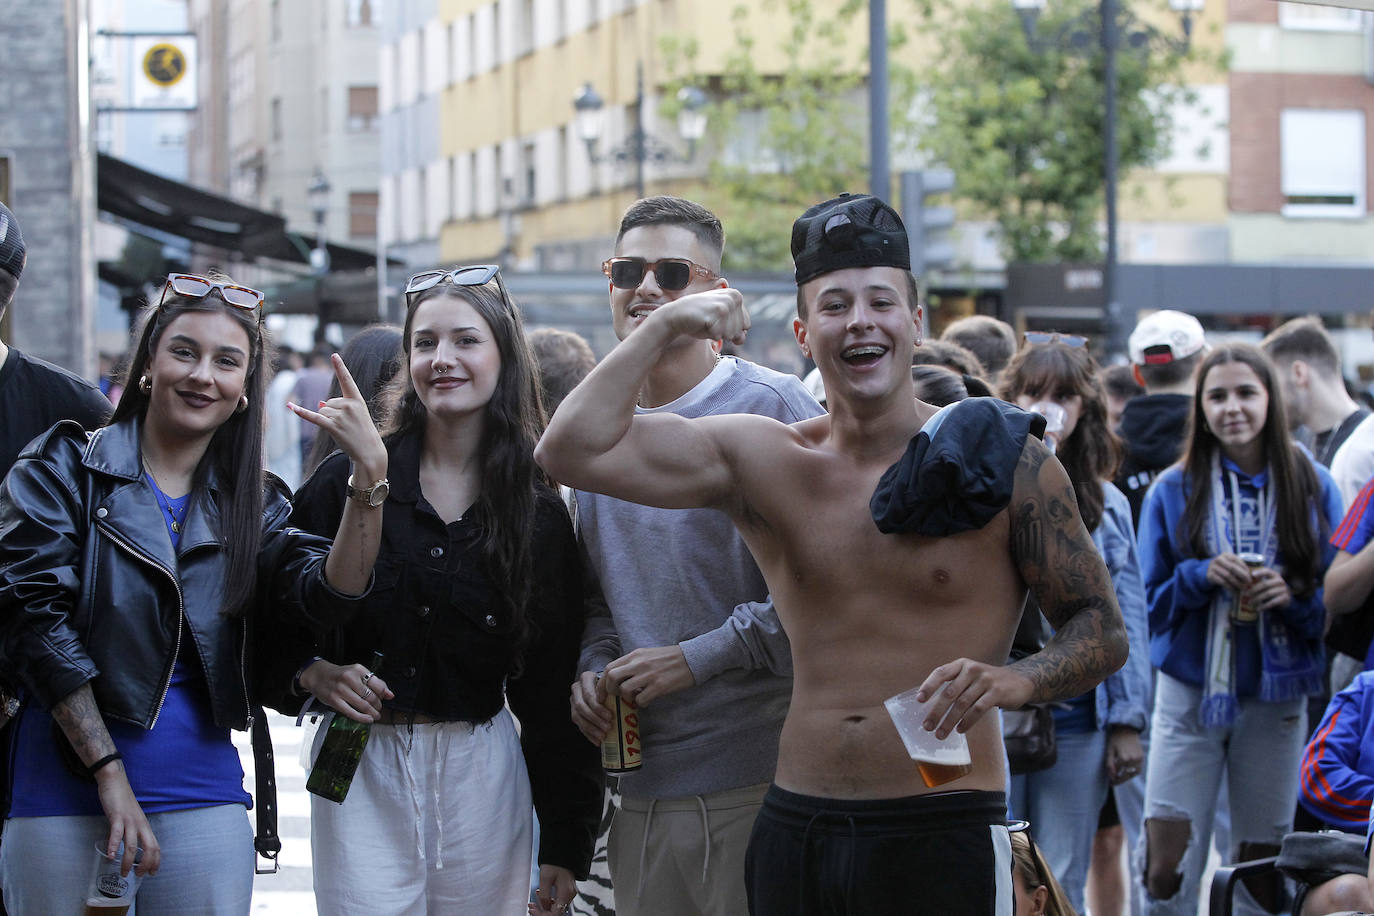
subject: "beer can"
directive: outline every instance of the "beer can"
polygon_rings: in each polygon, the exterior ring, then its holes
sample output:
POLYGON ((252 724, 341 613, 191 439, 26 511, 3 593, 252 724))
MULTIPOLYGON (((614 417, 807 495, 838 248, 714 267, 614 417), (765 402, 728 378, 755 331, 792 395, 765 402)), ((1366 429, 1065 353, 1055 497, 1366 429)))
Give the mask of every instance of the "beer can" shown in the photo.
POLYGON ((624 773, 639 769, 642 764, 642 751, 638 707, 627 697, 607 694, 606 706, 612 712, 614 721, 601 746, 602 767, 609 773, 624 773))
MULTIPOLYGON (((1258 610, 1244 592, 1237 592, 1232 617, 1233 622, 1241 624, 1251 624, 1258 621, 1258 610)), ((1249 568, 1252 574, 1265 566, 1265 559, 1263 555, 1255 553, 1243 553, 1238 556, 1249 568)))

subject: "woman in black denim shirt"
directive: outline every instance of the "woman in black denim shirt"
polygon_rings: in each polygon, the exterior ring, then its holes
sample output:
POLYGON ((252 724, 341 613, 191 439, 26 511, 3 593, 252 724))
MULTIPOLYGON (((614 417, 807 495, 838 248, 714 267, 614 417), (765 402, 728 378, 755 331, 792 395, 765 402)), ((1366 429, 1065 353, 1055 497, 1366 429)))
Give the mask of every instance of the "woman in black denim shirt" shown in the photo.
MULTIPOLYGON (((329 659, 303 665, 295 686, 352 718, 376 723, 348 796, 341 806, 312 796, 312 834, 316 896, 321 913, 518 913, 530 898, 531 800, 540 820, 540 910, 561 913, 577 891, 574 878, 587 876, 601 804, 602 780, 597 753, 572 724, 567 704, 583 623, 583 568, 566 510, 531 459, 542 422, 536 375, 518 314, 493 266, 420 273, 408 283, 404 341, 407 365, 394 382, 385 434, 391 470, 374 585, 357 615, 318 635, 329 659), (366 681, 362 664, 376 650, 386 656, 381 671, 366 681)), ((347 499, 380 499, 371 481, 351 480, 348 458, 337 453, 326 460, 296 494, 293 522, 308 531, 332 532, 347 499)))

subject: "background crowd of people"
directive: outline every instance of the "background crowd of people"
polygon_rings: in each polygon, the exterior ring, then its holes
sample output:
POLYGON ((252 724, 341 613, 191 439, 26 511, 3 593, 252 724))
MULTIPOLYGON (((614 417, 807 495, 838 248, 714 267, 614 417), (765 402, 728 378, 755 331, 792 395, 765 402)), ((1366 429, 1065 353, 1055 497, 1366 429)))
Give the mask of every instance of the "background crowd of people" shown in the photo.
MULTIPOLYGON (((247 913, 254 851, 249 799, 229 735, 272 708, 292 715, 315 707, 373 726, 345 805, 311 798, 315 895, 321 913, 446 912, 745 913, 745 847, 772 780, 794 672, 790 644, 753 555, 727 516, 712 509, 666 509, 557 485, 535 461, 546 419, 597 363, 586 341, 565 330, 527 332, 494 264, 420 272, 408 282, 404 326, 376 325, 355 333, 338 354, 277 351, 263 325, 263 295, 224 276, 170 275, 147 309, 111 403, 88 383, 0 343, 0 657, 6 686, 18 689, 5 735, 6 822, 0 848, 0 888, 10 913, 71 912, 86 886, 70 865, 96 844, 142 877, 138 913, 247 913), (633 697, 644 710, 644 766, 607 787, 596 752, 611 723, 607 692, 633 697)), ((1374 418, 1347 394, 1335 345, 1316 318, 1292 320, 1255 345, 1209 341, 1193 317, 1168 310, 1144 317, 1130 337, 1130 365, 1100 367, 1082 335, 1016 332, 990 316, 965 317, 916 347, 910 368, 917 398, 935 408, 990 396, 1058 419, 1047 436, 1111 584, 1130 648, 1125 665, 1083 695, 1053 704, 1054 762, 1009 775, 1006 814, 1030 824, 1008 834, 1017 914, 1195 914, 1212 845, 1225 863, 1277 855, 1294 826, 1366 835, 1374 785, 1374 627, 1374 418)), ((677 295, 729 286, 719 274, 724 235, 713 215, 688 201, 652 197, 627 211, 606 269, 613 326, 622 340, 677 295)), ((791 424, 822 416, 828 399, 818 372, 804 381, 733 357, 716 340, 683 337, 646 368, 634 415, 703 418, 747 412, 791 424)), ((1277 872, 1243 883, 1242 909, 1302 916, 1374 907, 1368 879, 1350 873, 1294 899, 1277 872)), ((0 205, 0 312, 11 300, 25 261, 17 219, 0 205)), ((1032 596, 1020 613, 1036 650, 1056 632, 1032 596)))

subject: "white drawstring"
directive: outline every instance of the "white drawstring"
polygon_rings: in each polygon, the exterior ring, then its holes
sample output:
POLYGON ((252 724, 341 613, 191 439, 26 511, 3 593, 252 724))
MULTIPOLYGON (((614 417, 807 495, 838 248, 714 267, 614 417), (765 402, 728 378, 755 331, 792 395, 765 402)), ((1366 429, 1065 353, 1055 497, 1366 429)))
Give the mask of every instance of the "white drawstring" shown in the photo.
POLYGON ((434 801, 437 846, 436 871, 443 869, 444 831, 444 811, 440 791, 442 783, 442 766, 448 755, 449 733, 447 729, 441 728, 436 730, 436 736, 443 748, 436 748, 433 761, 432 786, 434 801))
POLYGON ((651 823, 653 814, 657 799, 651 797, 646 815, 642 838, 639 865, 639 878, 636 899, 643 899, 643 886, 651 823))
MULTIPOLYGON (((409 787, 409 793, 416 817, 415 826, 415 833, 417 853, 420 861, 424 861, 425 853, 421 826, 423 822, 423 810, 418 797, 419 788, 411 769, 411 757, 414 743, 413 726, 407 728, 408 734, 400 742, 404 750, 402 761, 405 774, 409 787)), ((396 735, 401 738, 398 726, 396 735)))
MULTIPOLYGON (((646 811, 639 860, 639 881, 637 889, 637 898, 643 899, 643 885, 646 872, 647 854, 653 815, 658 799, 650 798, 646 811)), ((697 804, 702 819, 704 852, 701 879, 705 885, 709 871, 711 836, 709 822, 709 812, 704 797, 700 795, 690 796, 697 804)))
POLYGON ((703 826, 704 856, 702 874, 701 879, 704 886, 706 882, 709 864, 711 839, 708 810, 703 796, 697 795, 692 797, 697 801, 702 817, 703 826))

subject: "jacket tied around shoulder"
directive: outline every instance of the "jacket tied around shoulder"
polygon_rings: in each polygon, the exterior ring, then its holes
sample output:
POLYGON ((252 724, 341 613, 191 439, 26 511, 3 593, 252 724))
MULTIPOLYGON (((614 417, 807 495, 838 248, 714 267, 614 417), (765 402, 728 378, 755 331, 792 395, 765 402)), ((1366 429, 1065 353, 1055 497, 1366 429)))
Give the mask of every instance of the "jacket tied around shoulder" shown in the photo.
POLYGON ((871 515, 882 533, 914 533, 930 537, 940 537, 981 528, 1009 505, 1015 482, 1015 469, 1028 435, 1043 438, 1045 418, 995 398, 983 397, 961 400, 940 409, 911 440, 902 457, 883 474, 870 500, 871 515))

